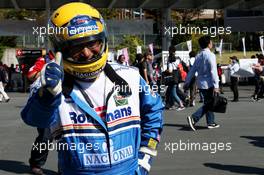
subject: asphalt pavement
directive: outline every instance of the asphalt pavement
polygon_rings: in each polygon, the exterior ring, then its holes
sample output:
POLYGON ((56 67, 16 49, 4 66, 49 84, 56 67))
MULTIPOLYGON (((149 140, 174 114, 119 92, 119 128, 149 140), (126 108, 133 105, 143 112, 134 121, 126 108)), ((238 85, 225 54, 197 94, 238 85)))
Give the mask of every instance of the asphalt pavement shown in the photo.
MULTIPOLYGON (((182 111, 170 110, 165 110, 164 123, 164 128, 159 149, 158 156, 156 157, 152 166, 151 175, 242 175, 246 174, 253 175, 264 175, 264 117, 263 113, 264 107, 264 101, 257 102, 253 102, 250 98, 253 92, 254 86, 239 86, 240 97, 239 102, 234 103, 229 101, 227 112, 223 114, 216 113, 216 122, 221 125, 220 128, 207 130, 205 116, 197 125, 197 131, 191 131, 187 124, 186 117, 195 111, 201 104, 197 102, 195 107, 188 108, 182 111)), ((32 144, 37 134, 36 129, 24 124, 20 117, 20 112, 27 100, 28 94, 24 93, 8 93, 11 98, 10 103, 0 103, 0 139, 0 175, 29 174, 29 168, 28 161, 32 144)), ((57 168, 57 155, 56 151, 51 151, 44 167, 46 174, 52 175, 56 174, 57 168)), ((232 100, 232 94, 226 86, 224 95, 232 100)))

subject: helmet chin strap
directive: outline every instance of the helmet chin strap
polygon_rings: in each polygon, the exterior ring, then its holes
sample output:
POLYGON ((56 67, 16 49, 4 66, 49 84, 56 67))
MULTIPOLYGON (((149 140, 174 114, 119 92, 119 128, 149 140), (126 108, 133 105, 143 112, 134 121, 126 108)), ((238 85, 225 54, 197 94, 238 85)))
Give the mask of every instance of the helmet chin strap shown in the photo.
POLYGON ((126 81, 116 73, 116 72, 107 62, 104 69, 104 71, 106 75, 115 85, 115 86, 119 86, 120 87, 119 90, 120 88, 119 94, 122 96, 127 97, 132 95, 132 93, 131 89, 126 81))
MULTIPOLYGON (((115 85, 120 87, 119 90, 120 88, 119 94, 122 96, 127 97, 132 95, 132 93, 131 89, 126 81, 116 73, 116 72, 107 62, 105 66, 103 69, 106 75, 115 85)), ((69 95, 72 90, 74 82, 77 79, 68 73, 66 73, 65 76, 63 83, 63 94, 67 96, 69 96, 69 95)), ((85 79, 87 80, 81 79, 79 79, 77 80, 91 82, 96 81, 96 80, 99 76, 100 74, 100 72, 96 78, 92 79, 85 79)))

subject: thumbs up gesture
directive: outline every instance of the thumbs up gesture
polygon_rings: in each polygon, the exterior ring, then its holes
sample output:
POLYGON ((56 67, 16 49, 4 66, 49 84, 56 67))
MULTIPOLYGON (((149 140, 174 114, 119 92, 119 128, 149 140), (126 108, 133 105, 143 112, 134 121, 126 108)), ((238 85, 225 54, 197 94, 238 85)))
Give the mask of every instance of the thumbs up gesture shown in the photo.
POLYGON ((55 96, 61 93, 62 89, 62 83, 64 72, 63 74, 63 69, 61 65, 62 54, 59 52, 57 52, 55 56, 55 60, 45 64, 45 65, 42 69, 40 75, 41 84, 42 88, 47 89, 51 94, 55 96))

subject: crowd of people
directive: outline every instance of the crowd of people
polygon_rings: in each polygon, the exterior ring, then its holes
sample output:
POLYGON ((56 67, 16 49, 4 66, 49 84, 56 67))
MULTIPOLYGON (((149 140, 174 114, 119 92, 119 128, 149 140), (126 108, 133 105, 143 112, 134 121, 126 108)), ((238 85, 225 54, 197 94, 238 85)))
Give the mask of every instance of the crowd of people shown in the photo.
POLYGON ((0 62, 0 102, 8 102, 10 99, 6 92, 5 93, 5 88, 9 81, 8 69, 5 65, 4 66, 2 62, 0 62))
MULTIPOLYGON (((167 84, 166 93, 164 100, 166 104, 166 109, 175 109, 178 111, 183 110, 187 107, 195 106, 195 99, 198 92, 200 98, 199 102, 202 103, 203 102, 203 98, 202 94, 196 85, 196 80, 197 72, 192 79, 190 85, 189 92, 182 89, 184 81, 180 81, 172 84, 167 84), (178 105, 175 108, 175 102, 178 105)), ((160 86, 164 83, 164 79, 163 74, 161 68, 161 61, 154 60, 153 54, 149 51, 144 54, 137 54, 134 63, 130 64, 125 58, 123 54, 119 55, 116 61, 117 63, 128 66, 133 66, 138 68, 141 75, 149 86, 157 85, 160 94, 160 86)), ((9 98, 6 92, 21 91, 25 91, 21 89, 23 89, 25 84, 23 76, 24 76, 18 64, 17 65, 11 64, 9 67, 1 62, 0 64, 1 70, 1 80, 2 84, 0 96, 0 102, 8 102, 9 98)), ((251 97, 252 101, 259 101, 263 98, 264 90, 264 76, 262 76, 262 68, 264 65, 264 56, 261 54, 251 55, 251 58, 258 58, 258 63, 253 65, 252 68, 255 74, 253 80, 255 87, 254 91, 251 97)), ((169 49, 169 55, 167 67, 168 69, 164 71, 171 72, 178 70, 179 63, 184 64, 184 70, 187 74, 192 67, 195 61, 196 54, 193 50, 189 54, 190 58, 187 63, 183 62, 181 58, 175 56, 176 47, 172 46, 169 49)), ((236 74, 240 67, 239 64, 239 59, 235 56, 230 57, 231 62, 228 66, 230 73, 230 88, 233 93, 233 98, 232 102, 239 102, 239 92, 238 88, 239 82, 239 78, 236 74)), ((221 67, 221 64, 217 64, 217 71, 219 79, 219 90, 221 94, 224 94, 223 87, 223 82, 222 78, 224 73, 221 67)), ((29 81, 32 82, 30 77, 26 75, 29 81)))
POLYGON ((19 65, 17 63, 16 65, 12 64, 9 66, 6 65, 1 62, 0 64, 2 71, 6 76, 5 80, 5 84, 6 84, 4 89, 8 92, 21 91, 23 91, 22 90, 24 86, 23 74, 21 70, 19 65))
MULTIPOLYGON (((166 109, 174 110, 175 109, 178 111, 183 110, 187 107, 191 107, 195 106, 196 96, 199 95, 199 103, 203 103, 205 101, 200 89, 197 86, 197 80, 198 72, 195 73, 190 82, 189 89, 184 91, 183 86, 186 76, 193 66, 197 56, 195 52, 191 51, 189 54, 189 59, 187 62, 183 62, 181 58, 175 56, 176 47, 170 45, 169 51, 169 55, 167 65, 167 69, 162 73, 161 65, 160 61, 154 60, 152 53, 148 51, 144 54, 137 54, 135 61, 131 66, 134 66, 138 68, 141 76, 143 77, 150 86, 155 85, 166 85, 166 92, 164 97, 164 101, 166 105, 166 109), (172 82, 167 83, 166 78, 166 73, 171 74, 177 73, 178 78, 172 82), (186 72, 186 75, 183 75, 179 72, 186 72)), ((251 97, 253 101, 259 101, 263 98, 264 88, 264 78, 262 69, 264 65, 264 56, 261 54, 255 54, 250 58, 258 58, 258 63, 251 66, 256 76, 249 78, 249 80, 253 79, 255 89, 251 97)), ((230 57, 230 63, 227 67, 230 77, 230 83, 228 84, 233 95, 231 102, 239 102, 239 82, 240 76, 236 73, 240 70, 239 59, 235 55, 230 57)), ((219 93, 224 94, 223 88, 227 78, 222 68, 222 65, 218 63, 216 68, 218 77, 219 87, 219 93)), ((119 63, 125 65, 130 65, 124 61, 121 63, 118 57, 117 62, 119 63)))

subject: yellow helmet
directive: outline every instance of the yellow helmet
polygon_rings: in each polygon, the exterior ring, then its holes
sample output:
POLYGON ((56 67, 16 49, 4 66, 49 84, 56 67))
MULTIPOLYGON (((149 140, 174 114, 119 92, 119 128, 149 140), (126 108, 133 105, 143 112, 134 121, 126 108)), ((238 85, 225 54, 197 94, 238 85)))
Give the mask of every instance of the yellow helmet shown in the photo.
POLYGON ((107 33, 105 23, 101 15, 96 9, 89 5, 84 3, 78 2, 72 2, 64 5, 58 8, 52 15, 49 22, 49 28, 50 38, 55 50, 57 51, 61 51, 63 55, 63 64, 65 72, 70 74, 78 79, 83 80, 88 80, 95 79, 100 73, 103 70, 107 60, 108 49, 107 38, 107 33), (77 61, 71 58, 70 51, 79 46, 82 46, 88 43, 95 41, 100 41, 102 44, 99 54, 95 55, 91 59, 83 61, 77 61))

